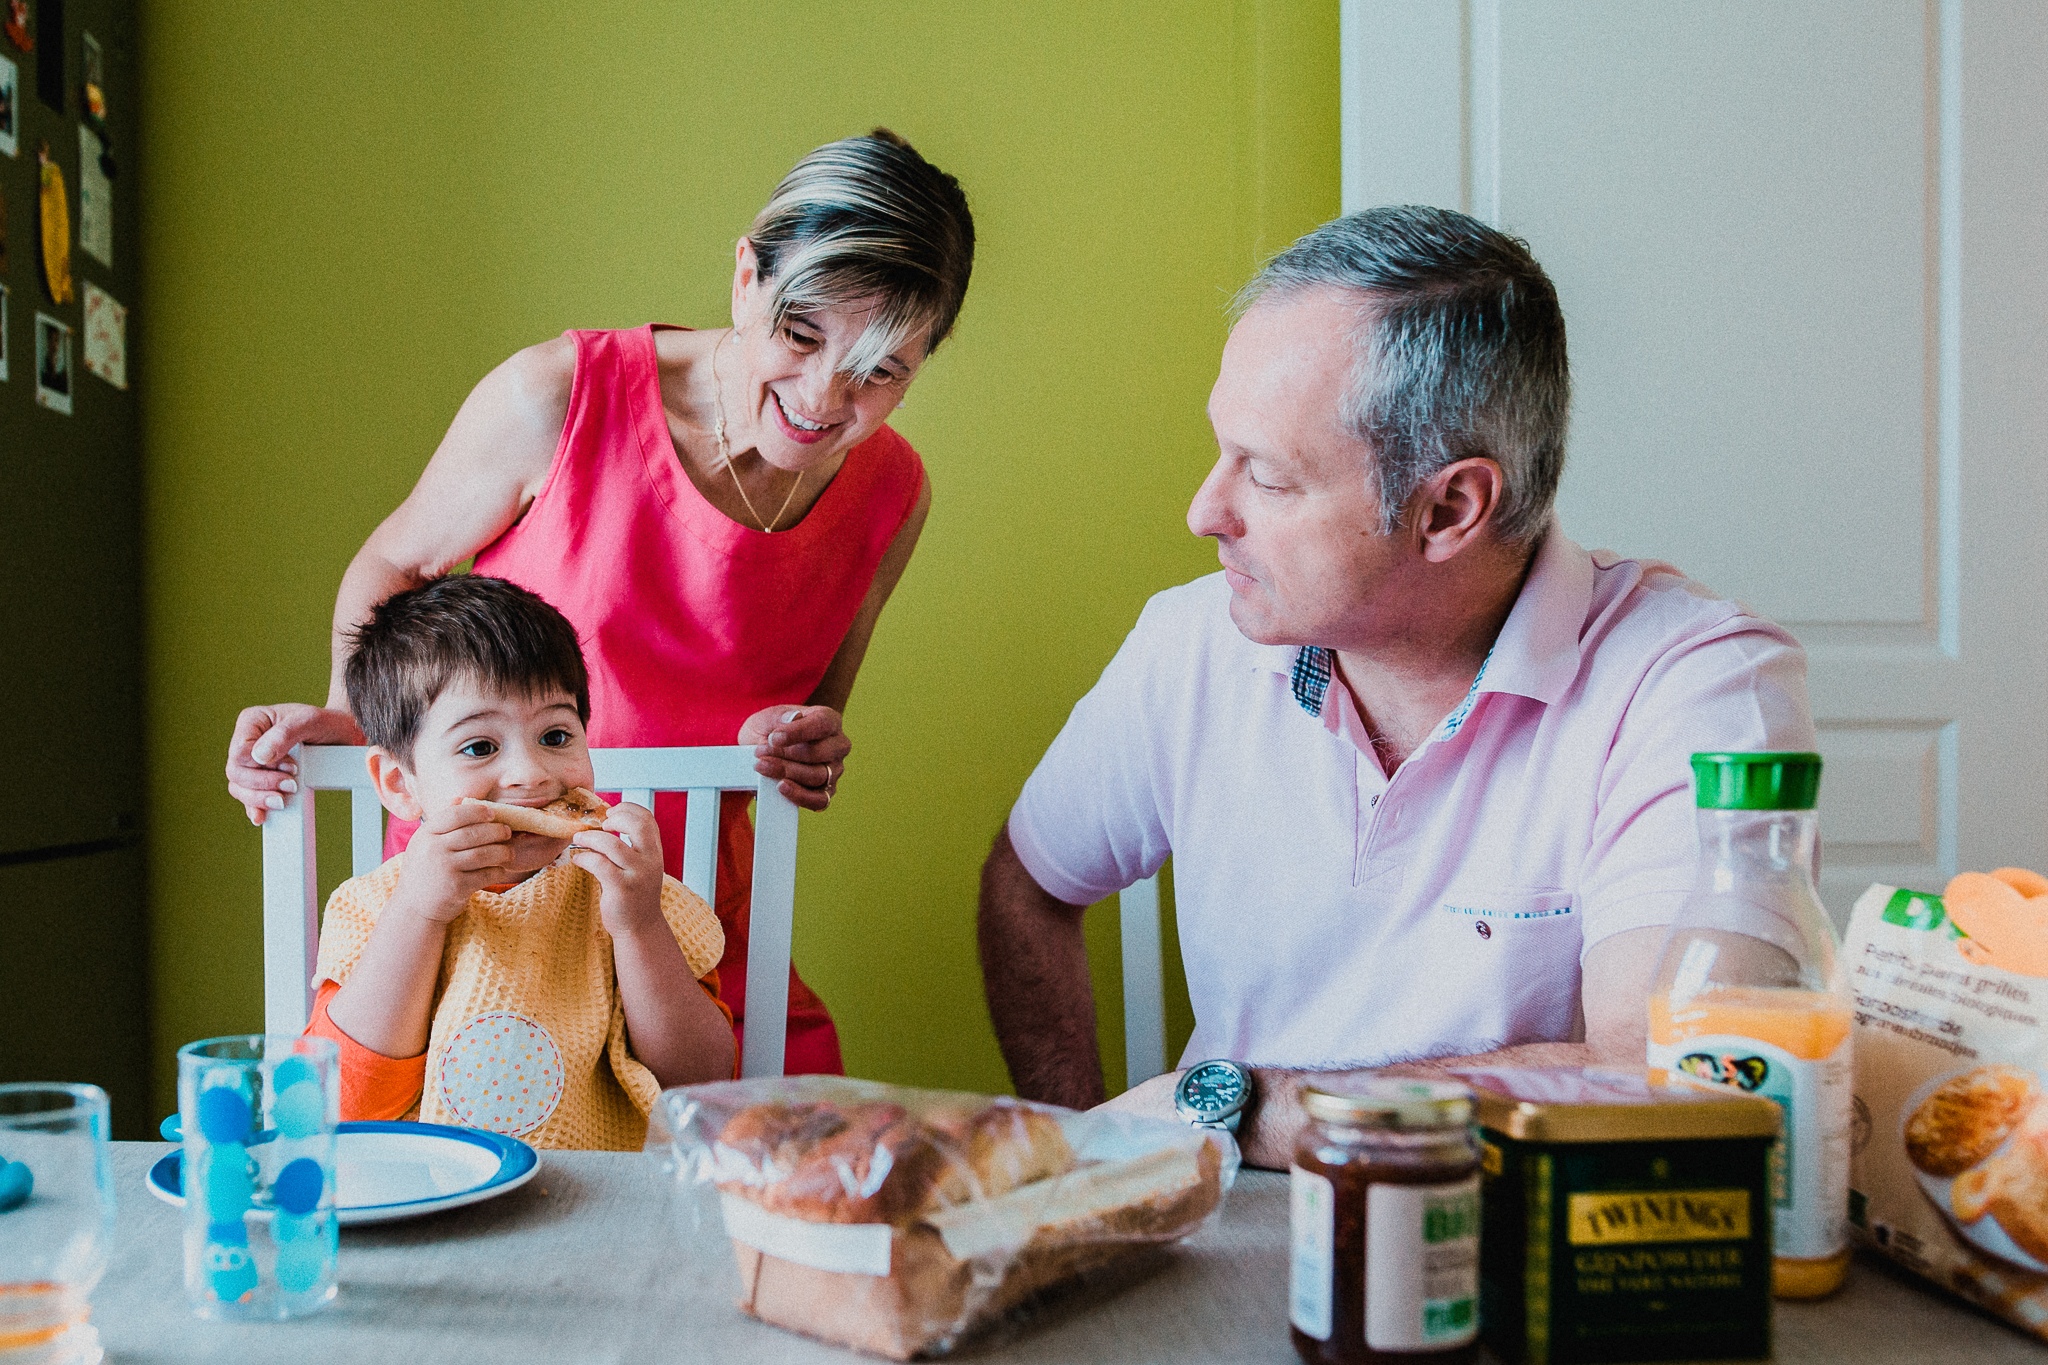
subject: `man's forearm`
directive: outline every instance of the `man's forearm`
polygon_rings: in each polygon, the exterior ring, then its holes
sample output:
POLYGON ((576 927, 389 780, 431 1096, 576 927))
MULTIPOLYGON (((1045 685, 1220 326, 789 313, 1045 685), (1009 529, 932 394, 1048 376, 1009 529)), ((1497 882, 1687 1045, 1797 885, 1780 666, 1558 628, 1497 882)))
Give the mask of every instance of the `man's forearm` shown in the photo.
POLYGON ((1082 926, 1083 908, 1066 904, 1043 891, 1019 860, 1004 829, 998 836, 983 870, 977 931, 985 990, 1000 1048, 1020 1097, 1086 1109, 1103 1101, 1105 1088, 1097 1045, 1094 1004, 1082 926))
POLYGON ((1597 941, 1584 956, 1581 1002, 1586 1024, 1586 1042, 1543 1042, 1509 1046, 1481 1054, 1418 1060, 1361 1070, 1299 1071, 1256 1068, 1258 1106, 1239 1141, 1249 1164, 1283 1169, 1291 1163, 1291 1150, 1305 1120, 1294 1097, 1301 1082, 1340 1085, 1347 1079, 1370 1075, 1419 1074, 1492 1066, 1561 1067, 1593 1065, 1637 1065, 1643 1064, 1648 985, 1661 955, 1665 929, 1653 927, 1625 931, 1597 941))
POLYGON ((1306 1119, 1297 1099, 1298 1088, 1304 1083, 1342 1089, 1347 1082, 1393 1075, 1425 1076, 1450 1070, 1492 1066, 1561 1067, 1591 1065, 1597 1060, 1594 1051, 1586 1043, 1529 1043, 1475 1055, 1408 1062, 1364 1069, 1319 1071, 1290 1070, 1253 1067, 1257 1102, 1237 1135, 1245 1164, 1282 1171, 1291 1165, 1294 1146, 1306 1119))

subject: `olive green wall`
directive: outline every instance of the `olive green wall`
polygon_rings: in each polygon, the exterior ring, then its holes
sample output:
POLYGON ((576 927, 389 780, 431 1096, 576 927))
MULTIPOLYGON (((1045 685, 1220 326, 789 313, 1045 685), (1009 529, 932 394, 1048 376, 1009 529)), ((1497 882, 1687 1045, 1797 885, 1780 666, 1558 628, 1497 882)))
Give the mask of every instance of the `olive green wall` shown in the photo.
MULTIPOLYGON (((471 384, 513 350, 571 327, 723 323, 732 244, 781 173, 808 148, 879 123, 899 130, 968 188, 981 234, 975 281, 957 334, 925 370, 896 424, 925 455, 936 500, 919 552, 881 624, 848 713, 857 748, 838 804, 802 826, 796 958, 835 1011, 856 1074, 992 1090, 1007 1083, 981 997, 972 923, 979 862, 1022 780, 1153 591, 1215 568, 1182 514, 1214 451, 1202 410, 1226 327, 1222 306, 1259 257, 1337 210, 1338 194, 1336 0, 695 3, 300 6, 150 0, 142 6, 149 212, 136 348, 144 354, 152 880, 159 1095, 178 1041, 261 1024, 259 839, 221 789, 225 738, 241 704, 323 696, 331 597, 349 555, 408 488, 471 384)), ((1114 911, 1089 916, 1112 1080, 1121 1074, 1114 911)))

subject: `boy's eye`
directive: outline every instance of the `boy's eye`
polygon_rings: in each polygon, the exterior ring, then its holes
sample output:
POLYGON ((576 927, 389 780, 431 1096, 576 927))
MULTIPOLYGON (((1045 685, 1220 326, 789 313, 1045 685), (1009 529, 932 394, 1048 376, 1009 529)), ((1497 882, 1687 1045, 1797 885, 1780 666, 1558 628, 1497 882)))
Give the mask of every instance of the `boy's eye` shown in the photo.
POLYGON ((485 759, 498 753, 499 746, 493 741, 486 739, 476 739, 462 746, 458 751, 461 755, 475 759, 485 759))
POLYGON ((795 347, 806 348, 816 344, 815 338, 786 325, 782 330, 782 335, 786 342, 795 347))
POLYGON ((557 727, 546 732, 540 737, 539 742, 542 746, 551 748, 562 747, 568 744, 573 736, 564 728, 557 727))

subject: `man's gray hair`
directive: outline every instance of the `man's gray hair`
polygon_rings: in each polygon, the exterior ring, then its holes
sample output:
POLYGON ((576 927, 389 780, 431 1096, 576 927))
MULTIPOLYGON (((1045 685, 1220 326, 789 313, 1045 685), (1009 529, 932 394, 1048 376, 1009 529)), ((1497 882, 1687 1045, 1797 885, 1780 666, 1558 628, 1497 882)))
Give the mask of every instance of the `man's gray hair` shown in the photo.
POLYGON ((1450 209, 1400 205, 1357 212, 1323 224, 1269 262, 1237 297, 1239 314, 1261 301, 1329 287, 1359 295, 1363 308, 1356 369, 1339 417, 1374 453, 1382 534, 1398 528, 1408 500, 1419 485, 1448 464, 1477 455, 1492 458, 1503 470, 1504 494, 1492 525, 1509 542, 1530 542, 1544 530, 1564 463, 1570 394, 1564 322, 1554 287, 1524 242, 1450 209))

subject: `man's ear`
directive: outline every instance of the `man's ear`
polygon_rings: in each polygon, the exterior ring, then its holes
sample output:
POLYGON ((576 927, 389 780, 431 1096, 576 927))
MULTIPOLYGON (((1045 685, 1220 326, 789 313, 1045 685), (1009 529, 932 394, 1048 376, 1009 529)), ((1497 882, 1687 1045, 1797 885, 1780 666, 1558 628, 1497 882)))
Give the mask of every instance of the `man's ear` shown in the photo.
POLYGON ((366 765, 381 802, 390 813, 403 820, 416 821, 423 819, 424 809, 417 796, 412 776, 394 756, 381 747, 371 747, 366 756, 366 765))
POLYGON ((1454 462, 1435 473, 1416 491, 1412 524, 1423 559, 1433 563, 1447 562, 1485 538, 1498 514, 1504 491, 1504 477, 1498 462, 1486 457, 1473 457, 1454 462))

